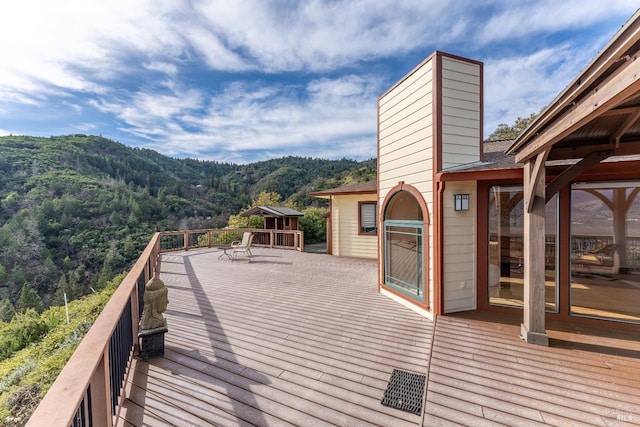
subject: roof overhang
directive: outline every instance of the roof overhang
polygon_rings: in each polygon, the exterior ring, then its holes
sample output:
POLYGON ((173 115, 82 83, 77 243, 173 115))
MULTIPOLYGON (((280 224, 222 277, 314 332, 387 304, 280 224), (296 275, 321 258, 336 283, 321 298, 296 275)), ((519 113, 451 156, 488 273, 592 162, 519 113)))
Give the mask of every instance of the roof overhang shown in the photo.
POLYGON ((327 190, 310 193, 310 196, 319 198, 323 198, 328 199, 332 196, 344 196, 348 195, 371 194, 377 194, 377 181, 369 181, 363 183, 348 185, 327 190))
POLYGON ((293 209, 287 208, 283 208, 280 211, 278 207, 264 206, 255 206, 241 213, 240 212, 240 216, 248 217, 252 216, 271 217, 281 218, 288 217, 300 217, 304 216, 304 214, 293 209))
POLYGON ((587 66, 541 113, 507 150, 507 154, 513 154, 517 163, 529 161, 541 154, 545 160, 584 159, 581 169, 612 156, 640 155, 640 10, 638 10, 622 27, 605 47, 587 66))

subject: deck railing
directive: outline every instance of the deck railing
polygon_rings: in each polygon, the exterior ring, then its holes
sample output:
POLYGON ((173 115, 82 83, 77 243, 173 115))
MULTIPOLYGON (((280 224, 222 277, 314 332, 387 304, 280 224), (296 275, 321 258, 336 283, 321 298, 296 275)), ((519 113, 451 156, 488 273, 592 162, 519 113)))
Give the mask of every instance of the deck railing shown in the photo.
POLYGON ((156 271, 158 256, 160 252, 160 234, 156 232, 138 260, 114 293, 61 372, 28 422, 26 426, 112 426, 117 415, 121 396, 122 387, 137 342, 138 325, 142 311, 144 286, 156 271))
POLYGON ((241 240, 243 232, 248 231, 254 233, 253 246, 262 247, 292 249, 300 251, 304 251, 304 243, 303 232, 298 230, 287 230, 253 229, 248 228, 244 229, 220 229, 188 230, 172 232, 160 232, 160 250, 162 252, 228 245, 235 241, 241 240))
POLYGON ((154 235, 140 257, 116 290, 29 420, 27 426, 112 426, 115 421, 121 398, 122 386, 128 373, 128 368, 138 344, 138 325, 143 309, 143 297, 145 285, 156 271, 159 254, 163 252, 227 245, 236 240, 241 240, 244 231, 254 232, 254 245, 275 248, 289 248, 303 251, 303 233, 299 231, 252 229, 193 230, 174 232, 159 232, 154 235))

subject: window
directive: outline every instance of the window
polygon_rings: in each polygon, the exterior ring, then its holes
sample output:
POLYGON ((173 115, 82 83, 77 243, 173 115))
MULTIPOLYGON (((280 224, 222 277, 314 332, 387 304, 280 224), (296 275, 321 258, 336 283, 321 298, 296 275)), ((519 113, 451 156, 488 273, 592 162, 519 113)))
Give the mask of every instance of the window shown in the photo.
MULTIPOLYGON (((488 284, 489 304, 516 307, 524 307, 524 205, 524 192, 522 186, 492 186, 489 193, 489 279, 488 284)), ((558 278, 556 265, 557 243, 557 196, 554 195, 546 205, 545 260, 545 307, 547 311, 558 312, 558 278)))
POLYGON ((377 235, 377 202, 359 202, 359 234, 377 235))
POLYGON ((421 207, 415 197, 407 191, 399 191, 390 200, 386 208, 384 220, 384 284, 418 301, 425 302, 425 294, 423 273, 424 269, 424 224, 421 207))
POLYGON ((601 182, 573 183, 571 190, 571 263, 570 310, 571 315, 606 319, 618 321, 640 323, 640 232, 640 182, 601 182))

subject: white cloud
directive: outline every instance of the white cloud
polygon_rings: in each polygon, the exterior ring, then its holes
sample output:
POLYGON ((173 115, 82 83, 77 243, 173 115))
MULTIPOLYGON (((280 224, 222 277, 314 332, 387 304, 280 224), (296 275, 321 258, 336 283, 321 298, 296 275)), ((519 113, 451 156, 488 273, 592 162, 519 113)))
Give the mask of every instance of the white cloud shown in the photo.
POLYGON ((147 69, 151 71, 156 71, 167 75, 173 77, 175 77, 178 71, 177 65, 169 62, 161 61, 156 61, 154 62, 150 62, 142 65, 147 69))
POLYGON ((517 117, 525 117, 532 113, 537 113, 545 106, 576 76, 578 72, 591 57, 590 53, 568 44, 564 44, 556 47, 541 50, 526 56, 518 57, 497 58, 486 61, 484 74, 485 88, 485 137, 494 131, 499 123, 512 124, 517 117))
MULTIPOLYGON (((148 102, 132 102, 130 107, 114 105, 108 107, 115 110, 122 109, 127 122, 131 127, 125 130, 147 138, 154 134, 154 141, 150 141, 147 146, 173 156, 206 158, 206 153, 215 153, 216 159, 230 161, 246 161, 247 154, 257 150, 284 155, 293 153, 317 156, 322 153, 331 158, 346 157, 366 158, 375 156, 376 98, 381 89, 381 83, 378 78, 349 75, 335 79, 324 78, 311 81, 305 86, 261 86, 255 83, 233 83, 222 93, 211 99, 205 112, 190 108, 181 109, 170 114, 145 114, 144 109, 148 102), (139 121, 144 116, 148 121, 139 121)), ((155 99, 151 103, 155 105, 166 101, 155 99)))
MULTIPOLYGON (((276 7, 277 3, 258 0, 248 0, 239 3, 230 1, 199 2, 197 7, 202 13, 210 27, 229 48, 242 52, 249 63, 255 62, 255 66, 271 72, 298 70, 302 69, 320 71, 334 69, 357 61, 374 59, 415 49, 425 44, 449 38, 451 21, 457 22, 456 14, 466 2, 461 1, 451 4, 433 0, 429 1, 419 0, 398 2, 391 7, 388 3, 370 0, 357 2, 349 1, 325 1, 313 0, 276 7)), ((213 49, 213 54, 217 56, 219 47, 216 43, 210 48, 195 42, 204 54, 209 56, 208 50, 213 49)), ((458 25, 456 33, 461 33, 458 25)))
POLYGON ((506 0, 499 11, 488 19, 479 30, 479 38, 482 44, 488 44, 500 40, 513 40, 513 38, 531 37, 534 33, 564 31, 572 29, 588 28, 613 16, 625 17, 630 15, 639 7, 636 0, 613 0, 607 1, 593 0, 589 1, 581 0, 565 0, 561 1, 553 0, 514 2, 506 0))
MULTIPOLYGON (((538 110, 561 90, 612 34, 607 28, 635 11, 635 1, 511 1, 507 0, 475 1, 408 0, 391 4, 377 0, 346 0, 290 2, 259 0, 50 0, 23 0, 0 2, 0 40, 0 62, 0 111, 10 113, 14 111, 42 112, 76 125, 55 123, 54 129, 92 129, 90 114, 100 113, 100 121, 121 134, 166 154, 204 158, 214 155, 241 161, 248 155, 263 149, 266 156, 280 153, 364 158, 375 155, 376 98, 397 79, 388 73, 401 73, 378 60, 393 59, 410 68, 437 48, 485 61, 485 134, 490 133, 497 125, 538 110), (585 31, 576 41, 558 42, 551 40, 558 32, 585 31)), ((28 113, 15 113, 11 127, 28 113)))

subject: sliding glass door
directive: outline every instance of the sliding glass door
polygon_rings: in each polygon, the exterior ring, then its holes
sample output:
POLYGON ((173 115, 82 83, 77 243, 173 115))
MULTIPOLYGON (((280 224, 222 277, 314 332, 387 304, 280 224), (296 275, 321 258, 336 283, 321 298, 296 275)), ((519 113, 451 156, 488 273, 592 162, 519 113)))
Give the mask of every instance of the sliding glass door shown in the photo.
POLYGON ((573 315, 631 322, 640 322, 640 209, 640 182, 574 183, 571 192, 571 270, 570 311, 573 315))

